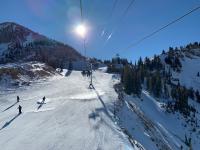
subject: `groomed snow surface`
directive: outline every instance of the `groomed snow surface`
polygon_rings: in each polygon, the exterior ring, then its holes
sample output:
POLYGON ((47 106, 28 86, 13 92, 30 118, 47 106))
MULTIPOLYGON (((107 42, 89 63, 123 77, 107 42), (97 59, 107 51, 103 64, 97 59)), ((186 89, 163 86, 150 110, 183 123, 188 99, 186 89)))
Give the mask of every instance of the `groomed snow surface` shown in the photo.
MULTIPOLYGON (((192 126, 186 123, 184 118, 178 113, 172 114, 166 113, 162 106, 162 100, 154 99, 148 92, 143 91, 140 99, 136 97, 125 95, 123 101, 117 109, 116 115, 114 118, 114 106, 119 103, 118 96, 113 87, 113 85, 119 82, 118 76, 110 74, 104 73, 105 68, 94 73, 93 79, 94 83, 94 89, 88 89, 89 78, 83 77, 79 71, 74 71, 67 77, 59 75, 52 76, 47 80, 32 84, 23 88, 19 88, 14 91, 1 91, 0 96, 0 141, 1 149, 6 150, 14 150, 18 149, 23 150, 27 149, 32 150, 146 150, 156 150, 160 149, 165 150, 179 150, 182 144, 184 150, 189 149, 184 143, 185 139, 185 135, 192 138, 192 146, 194 150, 198 150, 200 144, 199 140, 200 136, 200 130, 198 127, 196 132, 191 132, 192 126), (19 116, 17 108, 21 104, 23 113, 19 116), (18 94, 20 97, 20 102, 16 104, 16 98, 18 94), (44 96, 46 97, 45 101, 41 101, 44 96), (129 142, 131 137, 132 144, 129 142)), ((198 110, 200 109, 199 104, 190 100, 189 102, 198 110)), ((200 119, 200 114, 197 112, 198 123, 200 119)), ((64 70, 63 75, 68 71, 64 70)))
POLYGON ((94 77, 94 85, 95 89, 88 89, 89 79, 82 76, 80 72, 73 71, 70 76, 66 77, 57 75, 51 78, 47 81, 34 84, 23 89, 20 88, 15 91, 1 93, 0 98, 0 145, 2 150, 23 150, 27 149, 32 150, 127 150, 138 149, 137 147, 133 148, 125 134, 121 130, 118 125, 113 122, 113 114, 110 108, 112 107, 113 103, 117 98, 117 95, 112 87, 118 81, 112 78, 112 75, 96 71, 94 77), (22 105, 22 114, 18 116, 18 111, 17 109, 18 105, 22 105), (20 102, 16 104, 16 99, 17 95, 20 96, 20 102), (46 100, 42 103, 42 97, 45 96, 46 100))

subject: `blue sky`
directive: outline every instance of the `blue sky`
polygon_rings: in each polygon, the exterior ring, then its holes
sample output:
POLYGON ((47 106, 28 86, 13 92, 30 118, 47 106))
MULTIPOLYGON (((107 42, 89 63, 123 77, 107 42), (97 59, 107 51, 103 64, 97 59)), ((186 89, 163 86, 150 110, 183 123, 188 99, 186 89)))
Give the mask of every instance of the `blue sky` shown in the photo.
MULTIPOLYGON (((88 33, 86 43, 87 51, 87 55, 103 59, 107 59, 113 57, 117 52, 121 57, 125 57, 133 61, 137 59, 141 56, 143 57, 161 53, 162 49, 168 49, 169 46, 177 46, 186 45, 187 43, 196 41, 200 42, 200 10, 188 16, 181 21, 160 32, 152 37, 144 41, 138 45, 129 49, 125 49, 128 45, 135 42, 144 36, 159 28, 187 12, 195 7, 200 5, 200 0, 135 0, 135 2, 123 19, 119 18, 131 0, 119 0, 111 18, 111 9, 115 0, 83 0, 83 12, 84 20, 88 27, 88 33), (113 30, 114 30, 112 37, 106 42, 105 41, 113 30), (106 34, 101 36, 104 29, 106 34)), ((79 0, 1 0, 0 11, 0 22, 10 21, 18 23, 27 27, 37 32, 45 35, 51 38, 65 43, 70 45, 76 49, 81 53, 83 53, 83 46, 82 39, 76 35, 72 31, 75 26, 80 23, 80 19, 79 0)))

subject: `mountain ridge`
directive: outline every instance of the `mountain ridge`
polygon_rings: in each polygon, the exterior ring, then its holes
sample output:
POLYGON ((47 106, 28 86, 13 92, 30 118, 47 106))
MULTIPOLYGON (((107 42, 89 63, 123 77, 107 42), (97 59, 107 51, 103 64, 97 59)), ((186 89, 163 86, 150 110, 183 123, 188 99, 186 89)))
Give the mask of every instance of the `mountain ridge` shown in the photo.
POLYGON ((48 64, 56 68, 57 67, 63 67, 67 62, 72 61, 82 60, 84 58, 83 57, 80 53, 70 46, 49 38, 45 36, 35 32, 23 26, 13 22, 5 22, 0 24, 0 63, 11 63, 19 61, 40 61, 48 64))

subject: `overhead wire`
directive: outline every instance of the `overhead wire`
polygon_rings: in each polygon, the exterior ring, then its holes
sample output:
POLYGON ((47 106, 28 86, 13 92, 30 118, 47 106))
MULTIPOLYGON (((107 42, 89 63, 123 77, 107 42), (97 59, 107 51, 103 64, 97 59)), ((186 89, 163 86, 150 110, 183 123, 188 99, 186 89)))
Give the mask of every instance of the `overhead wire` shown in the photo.
POLYGON ((83 22, 83 11, 82 0, 80 0, 80 9, 81 19, 82 24, 83 22))
POLYGON ((87 14, 86 18, 88 19, 89 15, 90 13, 91 15, 91 13, 94 8, 92 6, 94 5, 95 1, 96 0, 90 0, 90 6, 89 4, 87 14))
MULTIPOLYGON (((188 12, 172 21, 160 28, 143 37, 137 41, 129 45, 125 48, 125 50, 130 49, 130 48, 135 46, 139 44, 145 40, 151 37, 161 31, 175 23, 181 20, 192 13, 200 9, 200 6, 198 6, 188 12)), ((121 23, 124 17, 125 17, 129 10, 136 0, 131 0, 131 1, 122 14, 119 20, 120 24, 121 23)), ((110 16, 109 18, 113 16, 114 11, 119 0, 115 0, 113 4, 113 6, 111 10, 110 16)), ((111 37, 112 39, 112 36, 116 30, 119 25, 119 24, 115 26, 112 31, 109 35, 106 40, 107 42, 111 37)), ((81 18, 83 24, 83 11, 82 0, 80 0, 80 4, 81 18)), ((85 37, 84 39, 84 47, 85 55, 86 57, 86 52, 85 37)), ((106 31, 101 31, 104 32, 106 31)))
POLYGON ((108 41, 108 39, 109 41, 112 37, 114 33, 120 25, 120 23, 122 23, 124 18, 130 9, 133 5, 136 0, 131 0, 127 7, 126 8, 123 12, 122 15, 121 15, 119 20, 118 21, 119 23, 114 26, 111 32, 107 38, 106 41, 105 45, 108 41))
MULTIPOLYGON (((110 22, 111 20, 115 9, 119 0, 114 0, 113 7, 112 5, 111 11, 108 18, 108 23, 106 24, 110 24, 110 22)), ((101 37, 102 36, 104 35, 106 31, 105 32, 106 28, 105 30, 106 27, 104 27, 101 33, 101 37)))
POLYGON ((183 15, 170 22, 162 27, 156 30, 140 39, 138 41, 127 46, 124 50, 130 49, 130 48, 135 46, 139 44, 145 40, 151 37, 161 31, 175 23, 181 20, 187 16, 200 9, 200 6, 198 6, 193 9, 189 11, 183 15))
MULTIPOLYGON (((83 5, 82 0, 78 1, 80 2, 80 8, 81 20, 81 24, 85 23, 84 22, 83 13, 83 5)), ((84 36, 83 41, 83 46, 84 52, 85 60, 86 62, 86 40, 84 36)))

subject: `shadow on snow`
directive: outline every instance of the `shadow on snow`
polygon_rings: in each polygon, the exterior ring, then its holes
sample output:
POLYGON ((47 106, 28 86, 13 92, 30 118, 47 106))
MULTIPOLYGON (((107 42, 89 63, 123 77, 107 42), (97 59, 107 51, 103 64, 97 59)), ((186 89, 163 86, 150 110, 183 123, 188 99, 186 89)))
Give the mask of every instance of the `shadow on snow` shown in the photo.
POLYGON ((10 106, 2 111, 3 112, 4 112, 16 105, 18 102, 16 102, 10 106))
POLYGON ((13 117, 10 121, 7 122, 2 126, 0 130, 4 129, 5 128, 11 124, 16 118, 20 116, 20 114, 17 114, 17 115, 13 117))
POLYGON ((37 110, 38 110, 45 104, 47 104, 43 101, 42 102, 38 102, 36 103, 40 105, 38 107, 37 110))
POLYGON ((65 75, 67 77, 68 75, 69 77, 72 72, 72 70, 68 70, 65 75))

